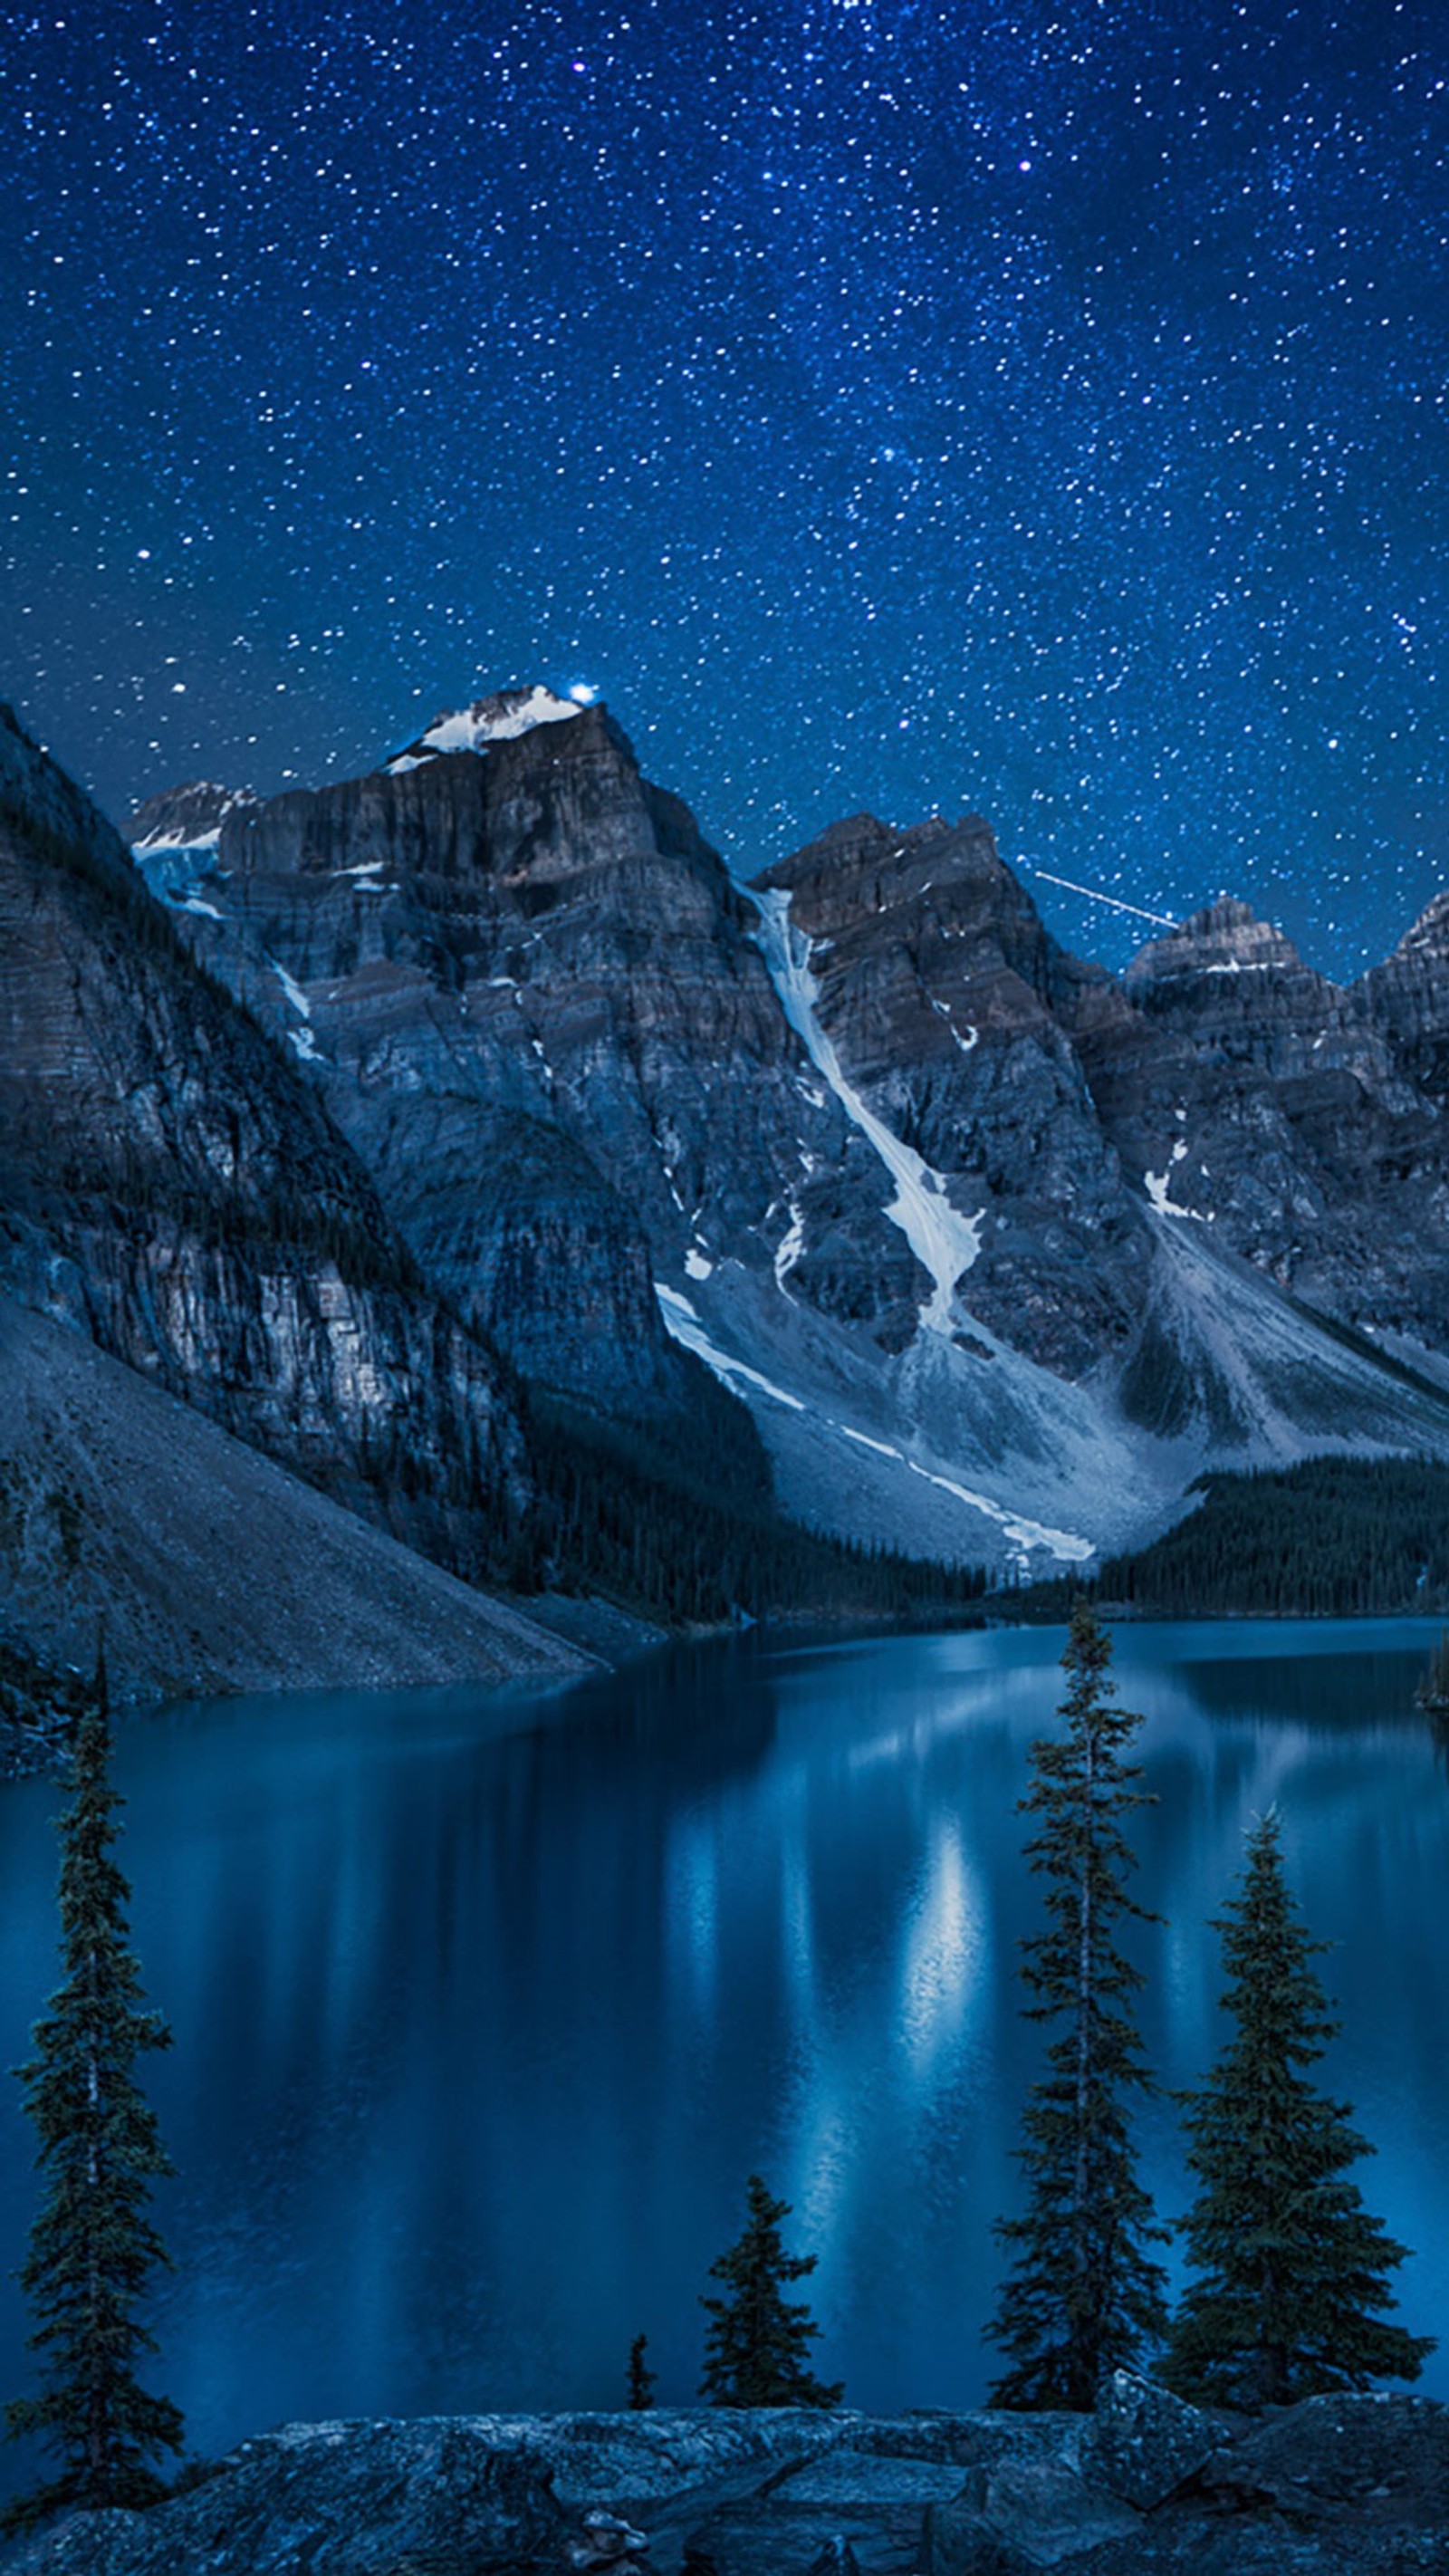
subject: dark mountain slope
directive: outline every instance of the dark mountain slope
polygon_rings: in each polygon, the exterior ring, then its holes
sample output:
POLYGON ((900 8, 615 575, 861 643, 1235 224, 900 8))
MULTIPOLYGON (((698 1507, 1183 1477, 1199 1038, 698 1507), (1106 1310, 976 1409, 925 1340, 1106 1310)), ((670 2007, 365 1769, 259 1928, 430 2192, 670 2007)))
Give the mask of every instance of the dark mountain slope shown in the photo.
POLYGON ((32 1303, 82 1326, 104 1349, 223 1425, 462 1570, 480 1572, 497 1557, 502 1530, 527 1501, 523 1440, 493 1357, 424 1288, 364 1169, 334 1129, 316 1092, 195 959, 137 875, 120 840, 5 712, 0 718, 0 1274, 32 1303))

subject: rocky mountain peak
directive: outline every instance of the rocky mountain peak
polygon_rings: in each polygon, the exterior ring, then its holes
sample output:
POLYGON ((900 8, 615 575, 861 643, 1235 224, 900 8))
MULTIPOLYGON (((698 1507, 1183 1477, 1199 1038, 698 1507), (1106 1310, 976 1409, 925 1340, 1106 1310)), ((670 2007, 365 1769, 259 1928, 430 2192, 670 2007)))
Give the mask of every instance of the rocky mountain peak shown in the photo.
POLYGON ((833 825, 803 848, 752 880, 760 890, 788 890, 797 924, 813 938, 833 937, 848 924, 859 924, 932 895, 950 908, 964 895, 975 909, 982 897, 1011 906, 1013 896, 1032 909, 1000 857, 989 824, 970 814, 954 824, 938 814, 900 830, 865 812, 833 825))
POLYGON ((1126 983, 1135 1000, 1142 1001, 1149 991, 1208 976, 1229 977, 1264 975, 1303 977, 1312 975, 1286 937, 1239 899, 1223 895, 1162 937, 1146 944, 1128 966, 1126 983))
POLYGON ((126 834, 136 855, 182 849, 215 848, 228 815, 258 806, 260 799, 249 787, 233 788, 206 779, 177 784, 146 799, 131 817, 126 834))
POLYGON ((434 759, 461 752, 482 753, 494 742, 515 739, 544 725, 551 725, 577 718, 585 706, 596 702, 589 696, 562 698, 543 685, 509 687, 483 696, 462 709, 441 711, 418 737, 386 762, 386 769, 396 776, 434 759))
POLYGON ((1409 962, 1427 961, 1437 963, 1449 960, 1449 889, 1436 894, 1401 939, 1388 964, 1398 960, 1409 962))

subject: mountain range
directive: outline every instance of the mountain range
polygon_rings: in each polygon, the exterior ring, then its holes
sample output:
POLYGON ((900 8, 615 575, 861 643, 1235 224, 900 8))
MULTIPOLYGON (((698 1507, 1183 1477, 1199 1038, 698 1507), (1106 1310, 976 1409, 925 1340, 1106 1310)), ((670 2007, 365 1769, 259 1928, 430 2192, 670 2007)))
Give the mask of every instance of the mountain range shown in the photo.
MULTIPOLYGON (((419 1261, 526 1375, 592 1403, 677 1403, 666 1336, 697 1351, 753 1408, 789 1507, 835 1527, 957 1554, 1007 1548, 1129 1539, 1161 1517, 1205 1463, 1287 1459, 1315 1447, 1436 1444, 1449 1385, 1449 1129, 1449 898, 1431 908, 1386 965, 1345 991, 1310 970, 1276 931, 1225 899, 1154 943, 1118 979, 1060 949, 979 816, 896 829, 860 815, 742 887, 677 798, 649 784, 605 708, 510 691, 445 717, 365 780, 230 808, 177 902, 192 945, 308 1069, 419 1261)), ((170 804, 142 809, 132 828, 143 868, 170 804)))
MULTIPOLYGON (((32 1356, 35 1329, 77 1331, 126 1371, 128 1391, 180 1404, 471 1599, 505 1579, 534 1478, 530 1419, 691 1459, 695 1474, 752 1441, 784 1512, 822 1531, 953 1562, 1061 1570, 1162 1529, 1207 1466, 1280 1463, 1323 1450, 1449 1452, 1449 895, 1437 898, 1386 963, 1346 988, 1329 983, 1240 902, 1218 899, 1111 975, 1058 945, 979 815, 894 827, 860 814, 743 885, 677 795, 648 781, 610 712, 530 687, 448 712, 362 778, 269 799, 201 781, 149 798, 120 837, 8 715, 0 727, 0 1281, 32 1356)), ((44 1548, 12 1553, 8 1618, 36 1618, 44 1548)), ((41 1519, 46 1473, 10 1463, 41 1519)))

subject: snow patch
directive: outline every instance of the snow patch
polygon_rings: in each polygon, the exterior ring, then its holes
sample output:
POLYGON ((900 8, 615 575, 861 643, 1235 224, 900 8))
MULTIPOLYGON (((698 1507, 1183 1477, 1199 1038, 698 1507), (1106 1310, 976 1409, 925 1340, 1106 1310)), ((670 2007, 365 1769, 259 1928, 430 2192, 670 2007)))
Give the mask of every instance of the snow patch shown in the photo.
POLYGON ((149 833, 131 845, 133 856, 138 859, 161 852, 215 852, 219 843, 221 827, 219 823, 203 833, 179 828, 149 833))
POLYGON ((1026 1554, 1035 1549, 1045 1550, 1059 1562, 1083 1562, 1093 1554, 1092 1542, 1078 1535, 1049 1528, 1015 1513, 947 1477, 927 1469, 911 1458, 905 1462, 913 1473, 986 1515, 1001 1528, 1004 1536, 1026 1554))
MULTIPOLYGON (((1093 1543, 1080 1535, 1042 1525, 923 1465, 892 1443, 880 1440, 830 1416, 814 1412, 821 1427, 913 1473, 991 1521, 1017 1551, 1022 1569, 1027 1570, 1032 1552, 1044 1552, 1060 1563, 1082 1563, 1093 1555, 1093 1543)), ((794 1413, 815 1411, 795 1395, 719 1347, 708 1335, 690 1298, 666 1283, 655 1281, 655 1292, 668 1333, 702 1359, 723 1382, 738 1391, 740 1384, 756 1388, 794 1413)))
POLYGON ((903 1453, 891 1444, 873 1438, 848 1425, 841 1424, 840 1428, 844 1437, 859 1445, 900 1463, 904 1463, 903 1453))
POLYGON ((436 757, 464 752, 479 753, 493 742, 517 738, 541 726, 576 719, 583 710, 579 701, 559 697, 543 686, 497 692, 464 708, 439 714, 413 745, 383 764, 390 775, 402 775, 436 757))
POLYGON ((707 1280, 713 1273, 714 1263, 699 1247, 691 1245, 685 1253, 685 1266, 687 1274, 693 1279, 699 1281, 707 1280))
POLYGON ((969 1054, 979 1041, 979 1030, 975 1024, 968 1023, 965 1036, 956 1028, 951 1005, 933 996, 929 996, 934 1010, 946 1020, 952 1038, 962 1052, 969 1054))
POLYGON ((797 1202, 792 1199, 789 1206, 790 1224, 774 1254, 774 1274, 777 1287, 783 1289, 788 1275, 801 1258, 805 1249, 805 1232, 802 1212, 797 1202))
POLYGON ((272 970, 279 980, 287 1000, 305 1021, 311 1021, 311 1003, 303 989, 283 966, 274 959, 269 959, 272 970))
MULTIPOLYGON (((1168 1194, 1168 1185, 1171 1169, 1183 1161, 1189 1152, 1186 1139, 1178 1138, 1172 1146, 1168 1166, 1161 1174, 1144 1173, 1144 1184, 1154 1209, 1161 1215, 1193 1217, 1197 1212, 1172 1200, 1168 1194)), ((1178 1111, 1179 1118, 1185 1113, 1178 1111)))
POLYGON ((1045 1551, 1058 1562, 1081 1563, 1093 1554, 1093 1542, 1074 1533, 1057 1530, 1037 1523, 946 1476, 927 1468, 892 1444, 868 1436, 848 1425, 835 1425, 847 1439, 897 1463, 993 1522, 1018 1552, 1024 1571, 1032 1551, 1045 1551))
POLYGON ((944 1179, 876 1117, 844 1075, 833 1046, 815 1016, 818 990, 809 965, 812 944, 794 931, 789 919, 790 892, 775 888, 754 895, 761 914, 760 946, 787 1017, 825 1081, 896 1180, 897 1194, 885 1213, 905 1234, 914 1252, 935 1283, 933 1295, 922 1308, 920 1321, 928 1329, 947 1336, 951 1329, 955 1284, 978 1258, 981 1213, 967 1218, 952 1207, 944 1179))
POLYGON ((694 1352, 726 1385, 749 1384, 789 1410, 802 1413, 807 1409, 801 1400, 744 1363, 719 1349, 709 1338, 688 1299, 663 1283, 654 1283, 667 1332, 684 1347, 694 1352))

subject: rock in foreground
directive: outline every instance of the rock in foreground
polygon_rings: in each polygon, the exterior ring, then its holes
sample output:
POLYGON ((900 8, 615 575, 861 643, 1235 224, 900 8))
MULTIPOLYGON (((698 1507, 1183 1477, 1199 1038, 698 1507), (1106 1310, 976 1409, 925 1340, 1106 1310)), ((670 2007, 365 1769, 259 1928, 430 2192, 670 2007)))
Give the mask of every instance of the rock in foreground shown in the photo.
POLYGON ((246 2443, 193 2488, 147 2514, 81 2515, 17 2547, 4 2562, 6 2576, 331 2576, 561 2576, 574 2567, 607 2565, 628 2576, 1029 2576, 1048 2566, 1076 2576, 1395 2576, 1449 2568, 1449 2409, 1425 2399, 1382 2395, 1314 2400, 1250 2428, 1199 2412, 1118 2373, 1096 2417, 929 2411, 888 2420, 806 2409, 444 2419, 298 2426, 246 2443))

